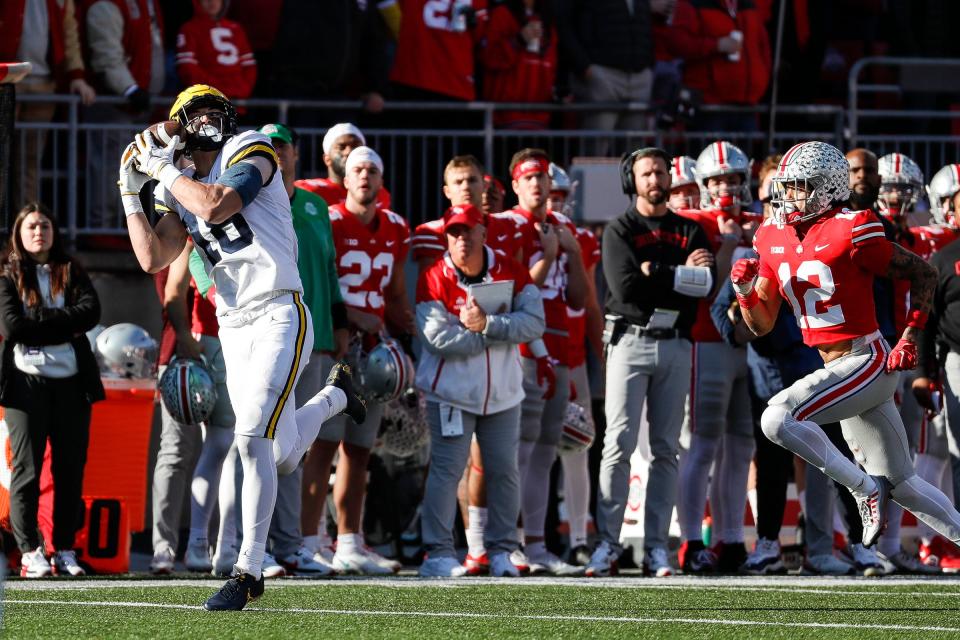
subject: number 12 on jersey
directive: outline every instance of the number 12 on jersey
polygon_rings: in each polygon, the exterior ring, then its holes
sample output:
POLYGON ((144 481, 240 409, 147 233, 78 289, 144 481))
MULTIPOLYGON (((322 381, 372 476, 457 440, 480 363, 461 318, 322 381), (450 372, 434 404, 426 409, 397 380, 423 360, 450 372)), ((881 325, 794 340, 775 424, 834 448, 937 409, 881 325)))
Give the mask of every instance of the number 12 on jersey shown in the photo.
POLYGON ((778 269, 778 277, 782 285, 782 289, 790 303, 799 326, 806 329, 816 329, 836 326, 845 323, 844 313, 838 303, 831 303, 831 299, 836 290, 833 274, 829 266, 818 259, 801 262, 795 275, 791 273, 791 264, 782 261, 778 269))

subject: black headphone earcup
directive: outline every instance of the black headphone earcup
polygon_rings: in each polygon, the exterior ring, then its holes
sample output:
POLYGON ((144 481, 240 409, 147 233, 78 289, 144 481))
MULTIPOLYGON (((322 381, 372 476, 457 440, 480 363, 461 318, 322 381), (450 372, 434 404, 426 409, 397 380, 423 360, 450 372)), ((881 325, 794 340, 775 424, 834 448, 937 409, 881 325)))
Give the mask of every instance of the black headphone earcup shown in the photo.
POLYGON ((626 153, 621 159, 619 167, 620 174, 621 186, 623 193, 627 195, 632 195, 636 194, 636 189, 632 173, 633 163, 636 153, 626 153))

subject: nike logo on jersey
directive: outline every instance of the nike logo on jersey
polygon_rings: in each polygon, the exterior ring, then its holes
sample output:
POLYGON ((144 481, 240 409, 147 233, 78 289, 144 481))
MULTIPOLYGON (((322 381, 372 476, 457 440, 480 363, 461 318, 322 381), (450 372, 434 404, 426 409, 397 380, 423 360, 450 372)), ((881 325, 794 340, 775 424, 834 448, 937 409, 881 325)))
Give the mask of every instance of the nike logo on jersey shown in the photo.
POLYGON ((831 244, 829 243, 828 243, 824 245, 816 245, 815 248, 815 252, 818 252, 826 248, 831 244))
POLYGON ((389 240, 385 242, 385 243, 387 247, 393 246, 395 243, 395 241, 393 240, 389 240))
POLYGON ((782 246, 772 246, 770 252, 771 250, 771 254, 784 254, 784 247, 782 246))
POLYGON ((497 240, 501 242, 505 240, 505 239, 509 236, 505 234, 503 235, 499 235, 497 236, 497 240))

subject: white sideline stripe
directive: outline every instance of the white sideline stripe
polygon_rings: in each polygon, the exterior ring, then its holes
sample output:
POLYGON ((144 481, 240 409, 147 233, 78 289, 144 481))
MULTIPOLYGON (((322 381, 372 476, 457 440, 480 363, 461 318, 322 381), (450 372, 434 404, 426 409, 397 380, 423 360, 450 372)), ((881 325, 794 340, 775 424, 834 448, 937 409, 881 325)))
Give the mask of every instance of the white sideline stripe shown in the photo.
MULTIPOLYGON (((522 614, 496 614, 465 612, 426 612, 404 611, 352 610, 294 608, 270 608, 250 607, 244 610, 271 613, 288 613, 336 615, 401 617, 456 618, 481 619, 509 619, 551 621, 675 624, 699 624, 733 626, 753 626, 807 628, 861 629, 903 631, 922 631, 960 633, 960 627, 953 627, 873 624, 782 622, 726 619, 666 618, 615 616, 526 615, 522 614)), ((193 605, 135 602, 35 600, 6 600, 7 604, 21 604, 64 605, 102 607, 148 608, 186 610, 204 610, 201 606, 193 605)))

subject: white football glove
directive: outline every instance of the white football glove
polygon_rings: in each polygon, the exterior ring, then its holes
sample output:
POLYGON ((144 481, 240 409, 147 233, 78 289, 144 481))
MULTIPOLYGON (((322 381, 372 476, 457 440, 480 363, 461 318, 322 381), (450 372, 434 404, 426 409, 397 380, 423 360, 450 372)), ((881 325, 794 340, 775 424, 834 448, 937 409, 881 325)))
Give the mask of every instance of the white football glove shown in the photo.
POLYGON ((142 211, 142 207, 139 197, 139 193, 150 180, 149 176, 145 175, 136 168, 136 157, 138 150, 135 142, 131 142, 125 149, 121 156, 118 184, 124 209, 127 216, 133 215, 142 211))
POLYGON ((138 151, 135 157, 138 170, 152 178, 157 180, 169 190, 175 180, 183 174, 174 166, 174 155, 180 140, 179 136, 174 136, 166 146, 162 147, 158 145, 152 133, 147 130, 137 135, 135 139, 138 151))

